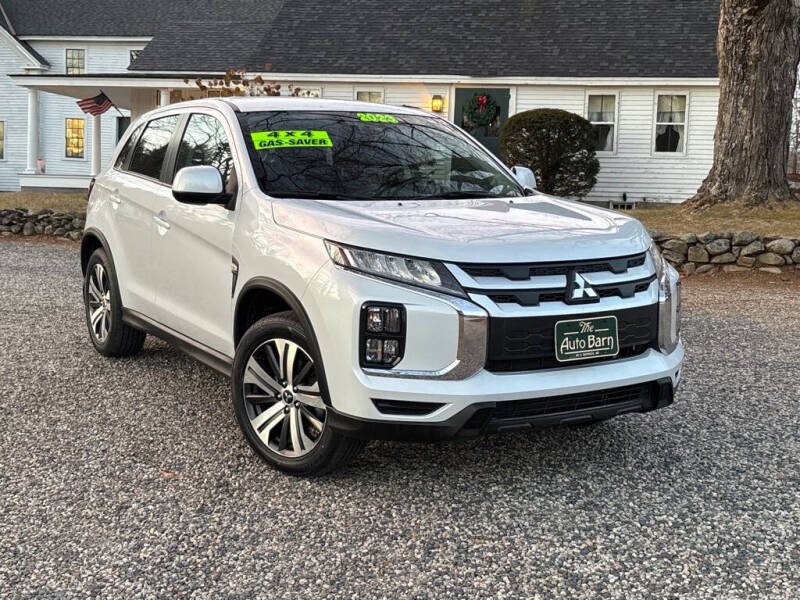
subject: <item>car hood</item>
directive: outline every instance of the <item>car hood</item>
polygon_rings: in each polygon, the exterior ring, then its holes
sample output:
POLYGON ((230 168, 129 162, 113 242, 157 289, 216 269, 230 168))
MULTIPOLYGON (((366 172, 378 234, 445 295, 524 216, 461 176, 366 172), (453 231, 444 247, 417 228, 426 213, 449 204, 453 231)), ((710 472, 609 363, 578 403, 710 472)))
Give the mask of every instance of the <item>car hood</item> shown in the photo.
POLYGON ((526 198, 413 201, 330 201, 287 199, 273 200, 273 214, 277 224, 318 237, 350 245, 393 253, 452 262, 495 263, 540 262, 605 258, 635 254, 647 249, 651 240, 642 225, 636 220, 614 212, 584 204, 539 194, 526 198))

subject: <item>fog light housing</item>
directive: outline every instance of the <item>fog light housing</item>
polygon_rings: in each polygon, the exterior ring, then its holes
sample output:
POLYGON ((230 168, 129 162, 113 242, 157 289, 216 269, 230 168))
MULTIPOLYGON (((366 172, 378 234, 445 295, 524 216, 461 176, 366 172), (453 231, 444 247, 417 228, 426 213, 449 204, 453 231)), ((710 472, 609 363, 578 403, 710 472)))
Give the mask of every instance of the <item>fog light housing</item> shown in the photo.
POLYGON ((405 329, 406 315, 405 308, 401 305, 369 303, 362 306, 361 317, 360 348, 360 360, 361 366, 367 368, 390 369, 397 365, 402 360, 405 347, 405 329))

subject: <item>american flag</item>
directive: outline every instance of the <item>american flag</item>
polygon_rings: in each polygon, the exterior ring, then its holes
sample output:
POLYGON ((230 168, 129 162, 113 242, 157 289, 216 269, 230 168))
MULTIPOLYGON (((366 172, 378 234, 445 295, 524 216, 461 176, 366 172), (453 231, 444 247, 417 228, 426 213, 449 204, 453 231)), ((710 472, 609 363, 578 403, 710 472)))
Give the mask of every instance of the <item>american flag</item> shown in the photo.
POLYGON ((78 101, 77 103, 84 112, 95 116, 103 114, 112 108, 114 105, 108 97, 102 92, 99 95, 78 101))

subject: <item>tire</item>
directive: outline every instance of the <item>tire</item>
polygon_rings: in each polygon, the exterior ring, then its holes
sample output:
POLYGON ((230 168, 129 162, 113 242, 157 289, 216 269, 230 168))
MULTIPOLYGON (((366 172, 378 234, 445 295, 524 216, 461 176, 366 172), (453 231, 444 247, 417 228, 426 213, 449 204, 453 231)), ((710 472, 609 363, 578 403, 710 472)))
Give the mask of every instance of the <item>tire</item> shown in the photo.
POLYGON ((262 459, 280 471, 301 475, 321 475, 343 467, 355 457, 364 446, 364 442, 345 437, 331 429, 327 424, 329 400, 318 379, 321 363, 316 356, 307 334, 293 312, 285 312, 259 320, 247 331, 240 342, 235 355, 232 380, 232 394, 235 414, 240 427, 250 445, 262 459))
POLYGON ((83 292, 87 325, 91 341, 98 352, 107 357, 126 357, 135 355, 141 350, 146 337, 145 333, 125 324, 122 319, 122 304, 117 279, 111 262, 103 249, 98 249, 93 253, 88 262, 84 279, 83 292))

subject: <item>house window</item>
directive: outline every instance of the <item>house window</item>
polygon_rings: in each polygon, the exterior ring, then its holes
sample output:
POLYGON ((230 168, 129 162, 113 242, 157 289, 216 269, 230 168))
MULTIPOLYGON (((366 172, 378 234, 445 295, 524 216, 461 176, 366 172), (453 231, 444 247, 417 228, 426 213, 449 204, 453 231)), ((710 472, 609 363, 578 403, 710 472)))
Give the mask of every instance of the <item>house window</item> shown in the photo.
POLYGON ((384 92, 381 90, 356 90, 356 100, 362 102, 376 103, 380 104, 384 103, 384 92))
POLYGON ((78 118, 68 118, 66 121, 65 131, 66 137, 66 149, 65 154, 66 158, 76 158, 80 159, 84 158, 85 127, 85 123, 84 119, 78 118))
POLYGON ((588 95, 588 119, 592 124, 596 137, 596 148, 597 152, 604 152, 613 153, 615 149, 617 110, 616 112, 617 99, 617 95, 588 95))
POLYGON ((85 73, 85 49, 66 49, 66 73, 69 75, 77 75, 85 73))
POLYGON ((130 50, 130 63, 132 63, 137 59, 141 52, 141 50, 130 50))
POLYGON ((684 153, 686 146, 687 109, 688 99, 687 95, 658 94, 657 99, 655 141, 655 153, 684 153))
POLYGON ((5 151, 5 122, 0 120, 0 160, 3 160, 5 157, 4 153, 5 151))

